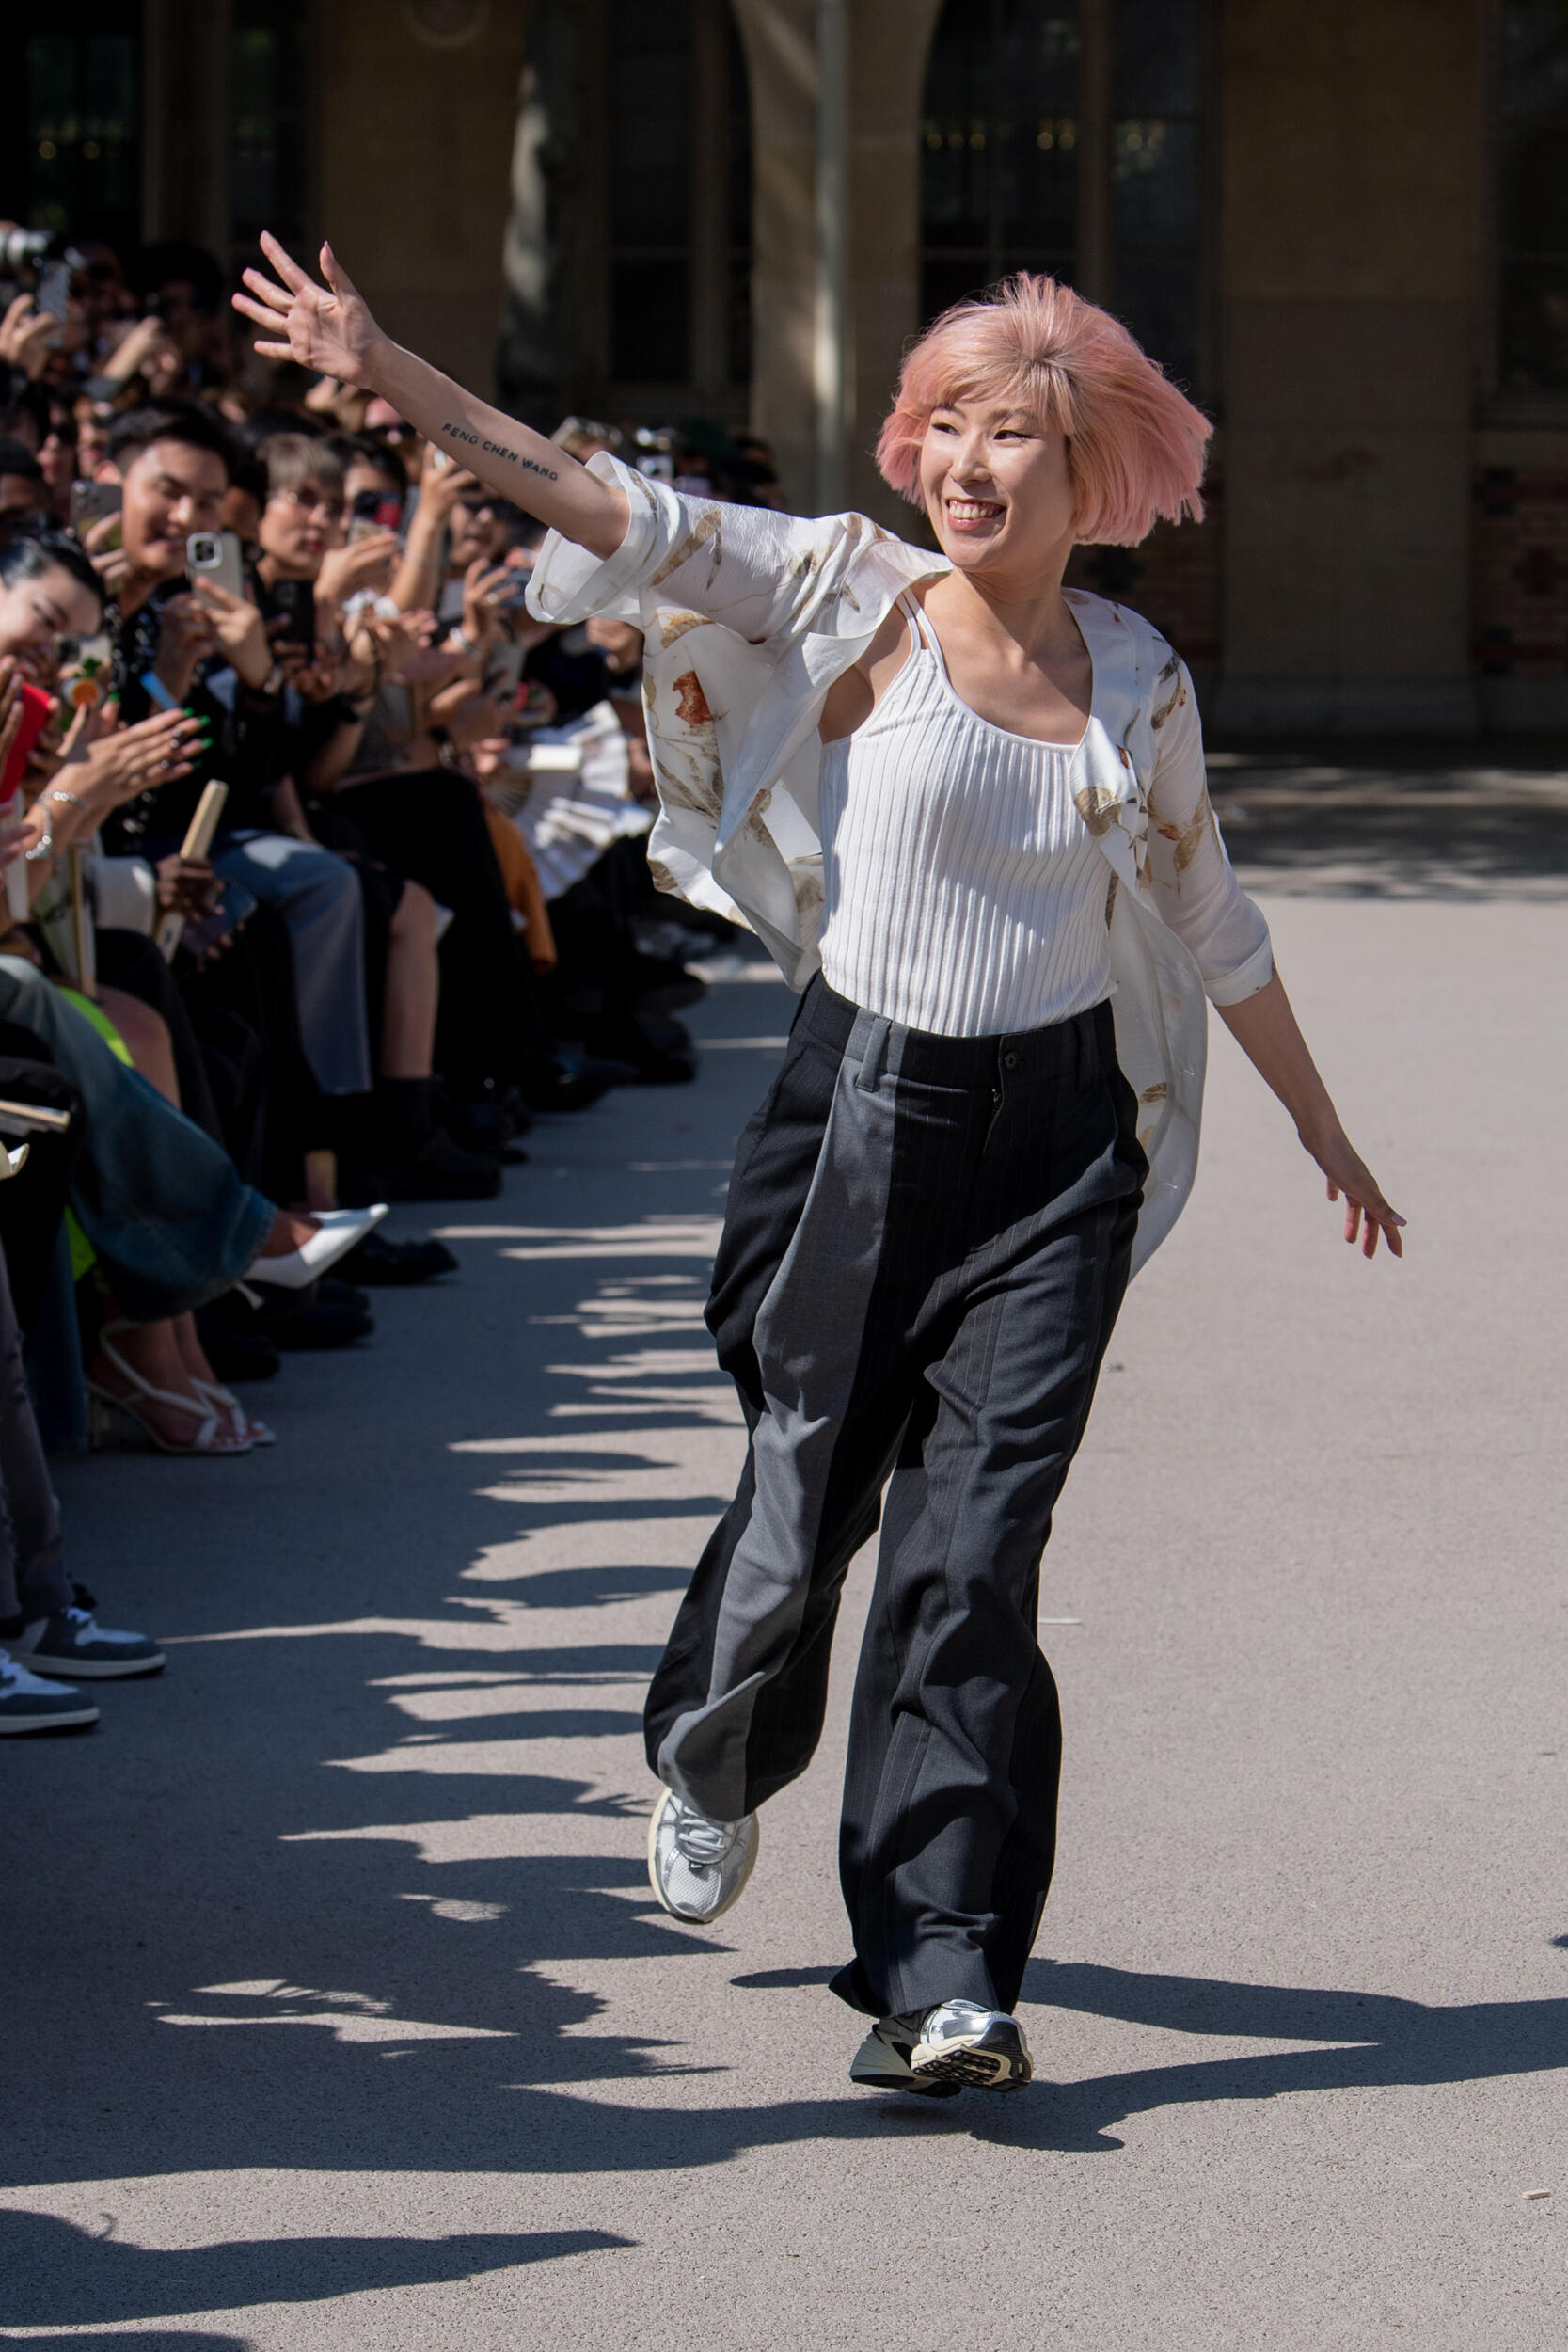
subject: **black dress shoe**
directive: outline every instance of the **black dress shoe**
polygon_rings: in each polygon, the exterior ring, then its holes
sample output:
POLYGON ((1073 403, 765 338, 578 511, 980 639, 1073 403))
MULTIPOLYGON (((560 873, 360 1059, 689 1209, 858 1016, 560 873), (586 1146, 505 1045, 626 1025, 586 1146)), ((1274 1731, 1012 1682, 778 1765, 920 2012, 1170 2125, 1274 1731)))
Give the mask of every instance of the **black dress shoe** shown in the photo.
POLYGON ((418 1284, 456 1270, 458 1263, 452 1252, 436 1239, 392 1241, 379 1228, 340 1262, 339 1272, 351 1281, 368 1286, 405 1286, 418 1284))
POLYGON ((225 1384, 275 1377, 280 1367, 280 1357, 269 1340, 259 1331, 241 1330, 202 1309, 197 1315, 197 1327, 202 1348, 217 1378, 225 1384))
POLYGON ((585 1109, 594 1104, 613 1086, 636 1083, 639 1073, 635 1066, 623 1060, 610 1060, 595 1057, 564 1056, 558 1057, 534 1057, 523 1078, 523 1088, 530 1105, 535 1111, 565 1112, 585 1109))
POLYGON ((465 1151, 442 1127, 435 1127, 419 1149, 398 1159, 383 1161, 371 1168, 345 1171, 341 1180, 341 1193, 345 1203, 366 1205, 378 1200, 401 1201, 493 1200, 501 1189, 500 1162, 496 1155, 465 1151))
POLYGON ((270 1333, 278 1348, 292 1353, 345 1347, 372 1335, 375 1327, 372 1315, 352 1305, 341 1305, 330 1299, 318 1298, 297 1313, 277 1323, 270 1333))

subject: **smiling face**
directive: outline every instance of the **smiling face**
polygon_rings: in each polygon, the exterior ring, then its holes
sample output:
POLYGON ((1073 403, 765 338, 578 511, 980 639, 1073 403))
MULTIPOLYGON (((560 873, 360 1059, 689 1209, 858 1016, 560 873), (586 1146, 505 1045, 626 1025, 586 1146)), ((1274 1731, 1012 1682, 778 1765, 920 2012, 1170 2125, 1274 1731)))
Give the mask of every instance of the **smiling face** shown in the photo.
POLYGON ((920 453, 920 493, 941 548, 959 572, 1002 578, 1016 570, 1024 580, 1037 577, 1045 564, 1061 565, 1073 541, 1075 497, 1067 438, 1023 408, 977 399, 937 406, 928 420, 920 453))
POLYGON ((11 655, 29 682, 45 687, 52 685, 58 668, 58 640, 62 634, 87 636, 99 628, 103 606, 90 590, 59 564, 46 564, 38 574, 0 587, 0 655, 11 655))
POLYGON ((183 576, 188 534, 219 529, 223 501, 229 480, 226 465, 216 453, 172 439, 154 442, 130 459, 123 473, 123 547, 134 569, 156 580, 183 576))
POLYGON ((341 543, 343 510, 341 490, 335 485, 307 481, 271 494, 261 516, 259 540, 275 577, 314 580, 326 552, 341 543))

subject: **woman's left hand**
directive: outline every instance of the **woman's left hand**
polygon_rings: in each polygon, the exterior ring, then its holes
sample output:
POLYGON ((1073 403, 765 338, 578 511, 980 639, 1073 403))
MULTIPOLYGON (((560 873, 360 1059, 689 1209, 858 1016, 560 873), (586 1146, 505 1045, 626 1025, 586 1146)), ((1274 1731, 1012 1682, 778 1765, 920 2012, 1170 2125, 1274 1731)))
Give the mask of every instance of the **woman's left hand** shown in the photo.
POLYGON ((1360 1240, 1363 1255, 1370 1261, 1376 1253, 1380 1232, 1393 1257, 1402 1258, 1402 1232, 1406 1220, 1392 1209, 1363 1161, 1341 1131, 1323 1146, 1301 1139, 1324 1172, 1329 1201, 1345 1200, 1344 1237, 1348 1245, 1360 1240))

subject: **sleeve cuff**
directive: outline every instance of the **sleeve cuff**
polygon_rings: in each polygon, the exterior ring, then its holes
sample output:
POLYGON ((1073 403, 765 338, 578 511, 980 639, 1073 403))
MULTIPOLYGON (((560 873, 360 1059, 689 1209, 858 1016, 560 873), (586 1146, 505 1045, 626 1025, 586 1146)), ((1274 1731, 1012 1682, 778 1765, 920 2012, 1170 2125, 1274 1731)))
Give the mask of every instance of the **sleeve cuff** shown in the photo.
POLYGON ((1271 940, 1266 931, 1261 944, 1236 971, 1204 980, 1205 993, 1212 1004, 1222 1008, 1241 1003, 1265 988, 1275 975, 1271 940))
POLYGON ((525 599, 528 612, 538 620, 567 626, 625 605, 625 617, 635 620, 639 615, 633 593, 649 564, 659 538, 660 516, 656 495, 646 478, 604 452, 590 459, 587 469, 598 479, 620 487, 628 501, 628 526, 623 543, 613 555, 601 560, 552 529, 540 548, 525 599))

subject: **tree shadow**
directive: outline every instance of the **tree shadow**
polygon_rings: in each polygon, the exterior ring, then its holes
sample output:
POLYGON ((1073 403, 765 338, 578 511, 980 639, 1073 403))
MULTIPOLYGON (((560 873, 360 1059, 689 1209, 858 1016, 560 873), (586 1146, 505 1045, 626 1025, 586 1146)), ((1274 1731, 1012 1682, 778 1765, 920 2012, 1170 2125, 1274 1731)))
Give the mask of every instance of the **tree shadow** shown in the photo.
MULTIPOLYGON (((597 2230, 562 2230, 514 2234, 468 2233, 432 2238, 351 2236, 229 2241, 189 2249, 144 2249, 80 2228, 52 2216, 13 2210, 0 2214, 0 2276, 4 2276, 8 2323, 13 2326, 83 2326, 171 2317, 267 2304, 322 2301, 366 2291, 443 2284, 568 2255, 628 2247, 635 2241, 597 2230)), ((179 2344, 230 2344, 233 2338, 172 2338, 179 2344)))
MULTIPOLYGON (((184 2330, 138 2331, 135 2339, 140 2352, 255 2352, 251 2339, 184 2330)), ((0 2332, 0 2346, 27 2344, 31 2352, 114 2352, 114 2347, 122 2347, 127 2338, 121 2333, 73 2332, 67 2335, 15 2337, 0 2332)))
POLYGON ((1472 901, 1524 897, 1560 900, 1568 895, 1568 806, 1560 747, 1359 742, 1339 740, 1300 745, 1260 744, 1211 753, 1210 790, 1233 859, 1247 885, 1290 895, 1472 901))
POLYGON ((1208 2037, 1333 2042, 1334 2047, 1218 2058, 1145 2068, 1069 2083, 1049 2083, 1041 2099, 1010 2105, 1000 2130, 1022 2144, 1058 2150, 1117 2149, 1112 2127, 1132 2115, 1173 2106, 1352 2090, 1454 2084, 1568 2068, 1568 1997, 1433 2007, 1396 1996, 1314 1988, 1293 1988, 1133 1972, 1086 1963, 1058 1964, 1036 1958, 1026 1972, 1025 1997, 1034 2003, 1208 2037))

